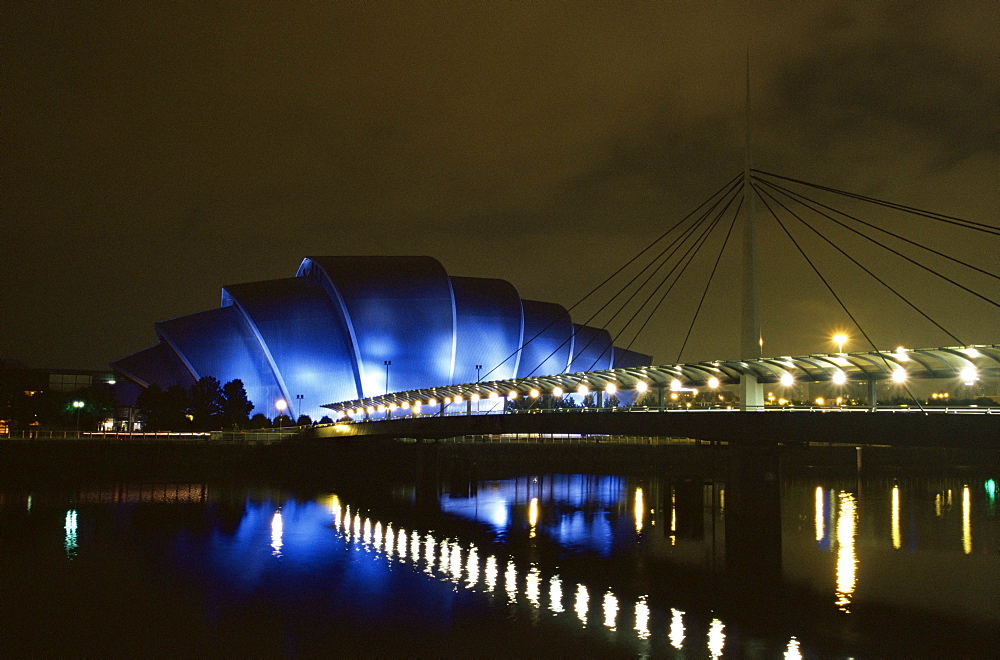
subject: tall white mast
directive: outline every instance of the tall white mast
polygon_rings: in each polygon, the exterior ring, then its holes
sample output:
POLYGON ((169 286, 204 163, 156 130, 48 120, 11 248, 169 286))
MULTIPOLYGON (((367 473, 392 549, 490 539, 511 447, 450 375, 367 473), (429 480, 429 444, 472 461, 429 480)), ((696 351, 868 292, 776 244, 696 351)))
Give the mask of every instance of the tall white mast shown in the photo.
MULTIPOLYGON (((743 217, 744 231, 743 254, 742 316, 741 333, 741 359, 747 360, 759 359, 762 355, 762 340, 760 322, 760 309, 756 222, 754 209, 755 197, 751 183, 751 113, 750 90, 749 47, 748 43, 746 70, 744 179, 743 184, 743 217)), ((746 374, 741 377, 740 390, 741 410, 763 410, 763 388, 754 374, 746 374)))

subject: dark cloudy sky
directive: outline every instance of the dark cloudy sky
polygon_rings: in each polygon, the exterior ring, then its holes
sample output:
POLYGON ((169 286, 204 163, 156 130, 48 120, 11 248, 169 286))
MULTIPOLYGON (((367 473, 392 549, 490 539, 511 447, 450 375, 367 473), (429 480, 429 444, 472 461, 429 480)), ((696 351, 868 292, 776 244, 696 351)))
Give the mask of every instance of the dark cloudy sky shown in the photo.
MULTIPOLYGON (((40 366, 95 368, 154 343, 153 322, 214 307, 224 284, 291 276, 304 255, 427 254, 438 258, 451 274, 505 278, 527 297, 570 304, 742 169, 745 51, 750 39, 754 163, 768 170, 997 226, 1000 209, 1000 4, 994 0, 754 2, 751 17, 742 2, 195 2, 59 2, 2 2, 0 192, 0 355, 40 366)), ((845 318, 787 246, 764 247, 765 354, 796 354, 830 350, 825 336, 845 318)), ((935 290, 931 305, 968 343, 1000 343, 997 308, 935 290)), ((722 286, 685 360, 735 356, 734 286, 722 286)), ((917 235, 987 270, 1000 271, 997 237, 912 222, 917 235)), ((892 311, 893 321, 871 320, 884 345, 939 346, 954 343, 892 311)), ((633 346, 673 362, 687 322, 670 312, 633 346)), ((875 316, 884 307, 854 282, 859 308, 875 316)), ((996 279, 966 280, 990 298, 1000 298, 996 279)))

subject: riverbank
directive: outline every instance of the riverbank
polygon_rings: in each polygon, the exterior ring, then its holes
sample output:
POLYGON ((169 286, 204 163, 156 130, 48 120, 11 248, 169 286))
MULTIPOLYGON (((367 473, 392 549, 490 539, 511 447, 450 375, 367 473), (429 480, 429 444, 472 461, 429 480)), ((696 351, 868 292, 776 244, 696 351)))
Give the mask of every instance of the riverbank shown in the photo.
MULTIPOLYGON (((332 477, 385 483, 453 472, 478 478, 498 478, 517 473, 601 472, 662 473, 676 470, 716 477, 728 462, 730 447, 707 444, 621 444, 602 442, 567 444, 502 444, 446 442, 409 443, 391 440, 356 439, 335 441, 305 440, 269 445, 216 444, 204 442, 114 442, 87 440, 0 440, 0 477, 9 480, 53 480, 93 478, 219 479, 231 474, 284 483, 315 482, 332 477)), ((859 470, 868 473, 900 469, 911 471, 932 470, 979 471, 1000 469, 1000 450, 869 447, 859 450, 850 446, 774 447, 773 454, 783 472, 818 468, 853 474, 859 470)))

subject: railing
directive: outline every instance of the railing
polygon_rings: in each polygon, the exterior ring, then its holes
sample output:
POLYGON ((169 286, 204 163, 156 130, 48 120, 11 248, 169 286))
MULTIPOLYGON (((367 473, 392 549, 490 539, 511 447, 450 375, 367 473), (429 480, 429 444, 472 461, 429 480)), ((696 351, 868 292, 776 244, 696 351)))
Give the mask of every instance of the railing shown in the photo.
POLYGON ((269 429, 237 431, 187 432, 158 431, 154 432, 83 432, 60 430, 11 430, 0 437, 17 440, 99 440, 125 442, 139 442, 148 441, 165 442, 207 442, 227 444, 271 444, 298 434, 304 426, 279 429, 269 429))

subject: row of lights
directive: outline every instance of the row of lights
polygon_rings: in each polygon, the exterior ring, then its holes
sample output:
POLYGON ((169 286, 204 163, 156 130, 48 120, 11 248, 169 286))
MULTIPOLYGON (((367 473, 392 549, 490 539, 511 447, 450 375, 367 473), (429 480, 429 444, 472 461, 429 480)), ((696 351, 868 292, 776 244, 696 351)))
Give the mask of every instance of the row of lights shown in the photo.
MULTIPOLYGON (((394 402, 387 405, 371 406, 345 410, 342 414, 358 414, 393 411, 399 408, 406 410, 412 408, 416 414, 423 405, 432 406, 439 404, 435 398, 429 398, 425 405, 418 401, 412 403, 403 401, 398 407, 394 402)), ((967 366, 960 371, 960 379, 967 384, 971 384, 978 379, 978 372, 974 366, 967 366)), ((896 368, 890 376, 895 383, 902 384, 908 379, 908 372, 902 368, 896 368)), ((841 386, 846 384, 847 376, 844 371, 838 370, 831 375, 831 381, 836 385, 841 386)), ((796 381, 790 372, 784 372, 779 379, 780 385, 787 388, 793 386, 796 381)), ((465 401, 461 394, 457 394, 453 397, 445 397, 440 401, 444 406, 465 401)), ((670 390, 675 393, 683 388, 682 380, 674 378, 670 384, 670 390)), ((649 390, 649 384, 644 381, 638 381, 634 389, 641 394, 649 390)), ((720 380, 713 376, 705 382, 710 389, 717 389, 721 384, 720 380)), ((611 396, 617 392, 617 386, 613 383, 608 383, 603 390, 611 396)), ((591 392, 586 384, 580 384, 575 393, 585 396, 591 392)), ((555 386, 550 393, 553 397, 561 397, 565 393, 562 387, 555 386)), ((505 398, 509 400, 515 400, 520 397, 520 393, 512 388, 505 398)), ((528 394, 529 398, 535 399, 541 396, 540 389, 532 388, 528 394)), ((481 401, 481 394, 474 393, 468 398, 473 404, 481 401)), ((496 391, 491 391, 487 398, 493 401, 501 397, 496 391)))

